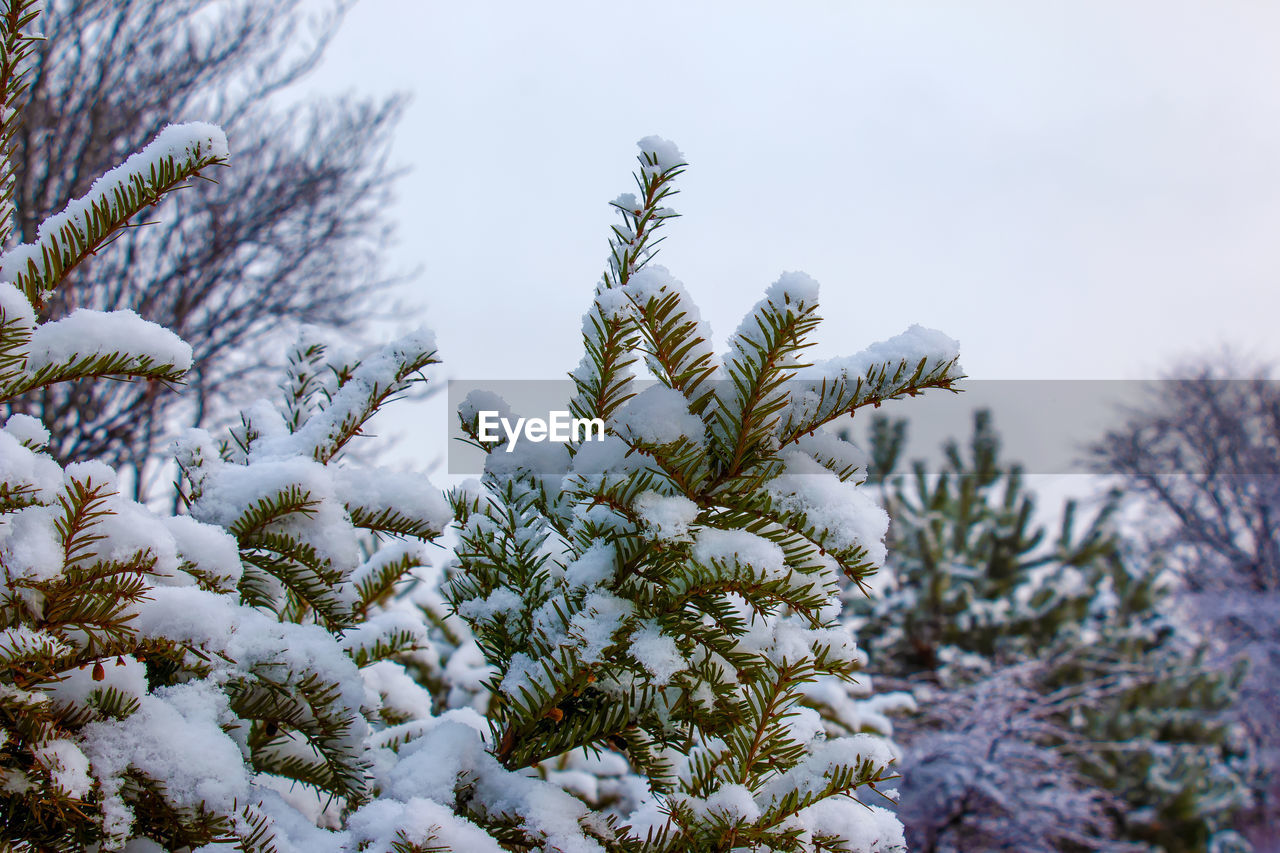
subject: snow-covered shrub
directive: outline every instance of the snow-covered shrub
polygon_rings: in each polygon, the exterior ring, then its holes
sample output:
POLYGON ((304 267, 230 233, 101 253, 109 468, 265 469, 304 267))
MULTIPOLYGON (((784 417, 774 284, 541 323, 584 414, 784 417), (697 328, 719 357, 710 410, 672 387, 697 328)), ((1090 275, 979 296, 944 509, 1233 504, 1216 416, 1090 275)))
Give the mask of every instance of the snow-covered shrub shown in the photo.
MULTIPOLYGON (((882 560, 886 515, 857 485, 864 462, 849 443, 815 432, 826 423, 878 401, 950 385, 958 376, 954 341, 918 327, 853 357, 811 366, 802 357, 818 324, 816 282, 800 272, 783 275, 742 322, 721 359, 710 349, 709 331, 682 285, 664 268, 648 264, 656 231, 674 214, 666 205, 685 163, 673 144, 650 137, 642 141, 637 193, 620 196, 610 266, 583 321, 585 356, 572 376, 577 392, 566 408, 577 418, 603 420, 604 439, 508 446, 480 430, 480 411, 506 411, 506 404, 484 392, 469 397, 458 414, 470 439, 488 453, 484 481, 451 494, 461 527, 456 565, 449 571, 445 594, 472 630, 493 671, 492 762, 514 771, 553 765, 546 775, 559 781, 564 754, 583 748, 621 754, 647 783, 648 795, 630 815, 621 806, 602 816, 581 809, 571 816, 595 844, 573 849, 744 850, 901 850, 901 828, 887 810, 864 800, 892 773, 892 745, 873 733, 827 738, 823 719, 800 701, 821 676, 849 679, 861 666, 852 635, 838 626, 840 577, 861 580, 882 560), (634 371, 642 364, 656 381, 643 388, 634 371)), ((516 846, 536 846, 540 801, 524 800, 499 814, 516 846)), ((493 808, 472 793, 476 821, 494 824, 493 808)))
MULTIPOLYGON (((1087 836, 1110 841, 1112 850, 1136 844, 1179 853, 1249 849, 1233 829, 1236 815, 1248 801, 1244 742, 1225 714, 1236 699, 1241 672, 1209 664, 1204 642, 1176 618, 1168 575, 1157 561, 1128 547, 1115 522, 1115 495, 1083 524, 1074 502, 1067 502, 1056 530, 1036 523, 1034 495, 1024 486, 1021 468, 1001 460, 999 437, 987 411, 977 411, 966 453, 954 440, 946 446, 947 469, 930 477, 919 464, 913 476, 884 481, 884 502, 892 516, 891 556, 879 596, 854 602, 854 623, 875 671, 895 684, 927 695, 921 716, 897 728, 906 751, 902 815, 918 838, 932 838, 928 849, 972 849, 985 845, 1029 849, 1027 836, 1067 845, 1087 836), (1023 763, 1007 767, 998 786, 965 755, 984 753, 976 734, 992 739, 989 752, 1018 752, 1023 763), (1045 809, 1031 800, 1046 795, 1045 809), (972 748, 954 748, 968 738, 972 748)), ((871 436, 879 477, 893 473, 902 429, 879 419, 871 436)))

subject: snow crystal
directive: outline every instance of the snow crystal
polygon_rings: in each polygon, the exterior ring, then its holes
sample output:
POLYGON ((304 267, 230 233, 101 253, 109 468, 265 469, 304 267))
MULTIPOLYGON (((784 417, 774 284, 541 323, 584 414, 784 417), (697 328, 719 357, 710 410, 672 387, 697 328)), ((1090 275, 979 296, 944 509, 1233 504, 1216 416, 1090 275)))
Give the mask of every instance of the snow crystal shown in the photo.
POLYGON ((38 326, 32 333, 26 372, 33 374, 50 365, 61 365, 88 358, 99 358, 118 353, 135 360, 148 358, 156 365, 171 365, 179 371, 190 369, 192 362, 192 348, 168 329, 146 320, 129 310, 105 312, 80 307, 61 319, 38 326))

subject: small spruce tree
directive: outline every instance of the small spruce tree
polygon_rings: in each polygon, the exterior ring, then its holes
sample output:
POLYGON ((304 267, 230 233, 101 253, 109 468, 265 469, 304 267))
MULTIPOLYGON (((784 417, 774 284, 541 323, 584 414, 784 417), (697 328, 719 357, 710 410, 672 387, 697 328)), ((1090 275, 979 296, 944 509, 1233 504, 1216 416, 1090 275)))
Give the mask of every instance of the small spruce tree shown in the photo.
POLYGON ((801 359, 818 324, 816 283, 799 272, 784 275, 740 324, 722 361, 711 350, 708 331, 682 285, 664 268, 649 264, 658 231, 675 214, 666 206, 685 163, 673 144, 653 137, 642 141, 637 193, 620 196, 609 266, 584 321, 584 359, 571 376, 577 393, 567 404, 575 418, 601 420, 608 432, 604 440, 509 447, 480 430, 481 411, 511 412, 489 393, 473 393, 458 412, 466 435, 488 454, 483 489, 459 489, 451 496, 461 527, 456 563, 449 572, 446 597, 471 628, 492 672, 494 758, 511 771, 525 770, 579 748, 616 750, 647 781, 652 798, 633 815, 610 815, 591 832, 602 846, 654 850, 899 850, 901 831, 885 809, 859 804, 892 774, 893 751, 883 738, 869 734, 827 738, 821 718, 800 703, 805 690, 822 676, 850 679, 861 664, 851 636, 838 626, 840 577, 860 583, 883 557, 884 513, 856 486, 864 467, 854 447, 818 430, 830 421, 881 401, 950 386, 958 378, 954 343, 919 327, 851 358, 810 366, 801 359), (634 372, 642 364, 655 380, 642 386, 634 372))

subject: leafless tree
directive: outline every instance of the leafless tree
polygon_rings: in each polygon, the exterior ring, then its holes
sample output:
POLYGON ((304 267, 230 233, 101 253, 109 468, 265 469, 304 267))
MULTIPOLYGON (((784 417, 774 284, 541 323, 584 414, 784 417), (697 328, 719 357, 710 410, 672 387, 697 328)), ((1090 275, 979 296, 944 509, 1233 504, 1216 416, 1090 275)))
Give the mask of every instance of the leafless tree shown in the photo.
POLYGON ((1264 364, 1241 365, 1226 356, 1185 366, 1166 379, 1149 384, 1147 398, 1128 412, 1125 425, 1110 432, 1091 449, 1097 471, 1122 476, 1147 511, 1144 525, 1154 543, 1172 554, 1182 577, 1190 609, 1228 654, 1247 655, 1251 666, 1241 704, 1241 718, 1258 742, 1262 774, 1259 822, 1280 826, 1280 651, 1280 382, 1270 379, 1274 369, 1264 364))
POLYGON ((31 240, 37 224, 67 198, 83 194, 98 175, 150 140, 169 120, 217 121, 228 133, 234 166, 220 174, 220 185, 165 201, 182 209, 158 214, 160 224, 132 228, 42 307, 44 318, 61 316, 78 307, 132 310, 175 331, 192 345, 196 364, 185 393, 134 383, 57 388, 22 402, 18 408, 40 415, 53 434, 51 449, 63 461, 97 458, 121 468, 142 500, 160 468, 157 458, 177 428, 226 417, 228 391, 240 402, 262 381, 260 372, 297 324, 306 323, 357 332, 388 281, 377 260, 389 230, 382 214, 390 185, 385 155, 402 100, 299 101, 290 88, 318 62, 350 2, 335 0, 324 9, 292 0, 49 0, 42 25, 47 39, 33 61, 25 125, 16 139, 17 240, 31 240))

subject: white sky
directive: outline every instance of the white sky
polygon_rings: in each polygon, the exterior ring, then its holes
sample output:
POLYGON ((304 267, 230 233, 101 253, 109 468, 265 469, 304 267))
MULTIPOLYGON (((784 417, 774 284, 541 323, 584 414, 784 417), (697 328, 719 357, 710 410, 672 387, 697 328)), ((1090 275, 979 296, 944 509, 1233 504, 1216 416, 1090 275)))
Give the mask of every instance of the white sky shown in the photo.
POLYGON ((1260 0, 923 3, 906 0, 565 2, 360 0, 309 85, 323 92, 413 93, 392 157, 411 171, 399 182, 393 266, 423 269, 412 288, 426 324, 436 329, 449 375, 472 378, 562 378, 580 359, 579 323, 606 257, 611 198, 630 187, 636 140, 653 132, 676 141, 690 163, 659 260, 687 285, 721 343, 780 272, 801 268, 822 282, 824 318, 814 357, 849 354, 918 322, 959 339, 965 371, 974 379, 1151 377, 1176 356, 1225 344, 1279 359, 1280 295, 1280 5, 1260 0))

